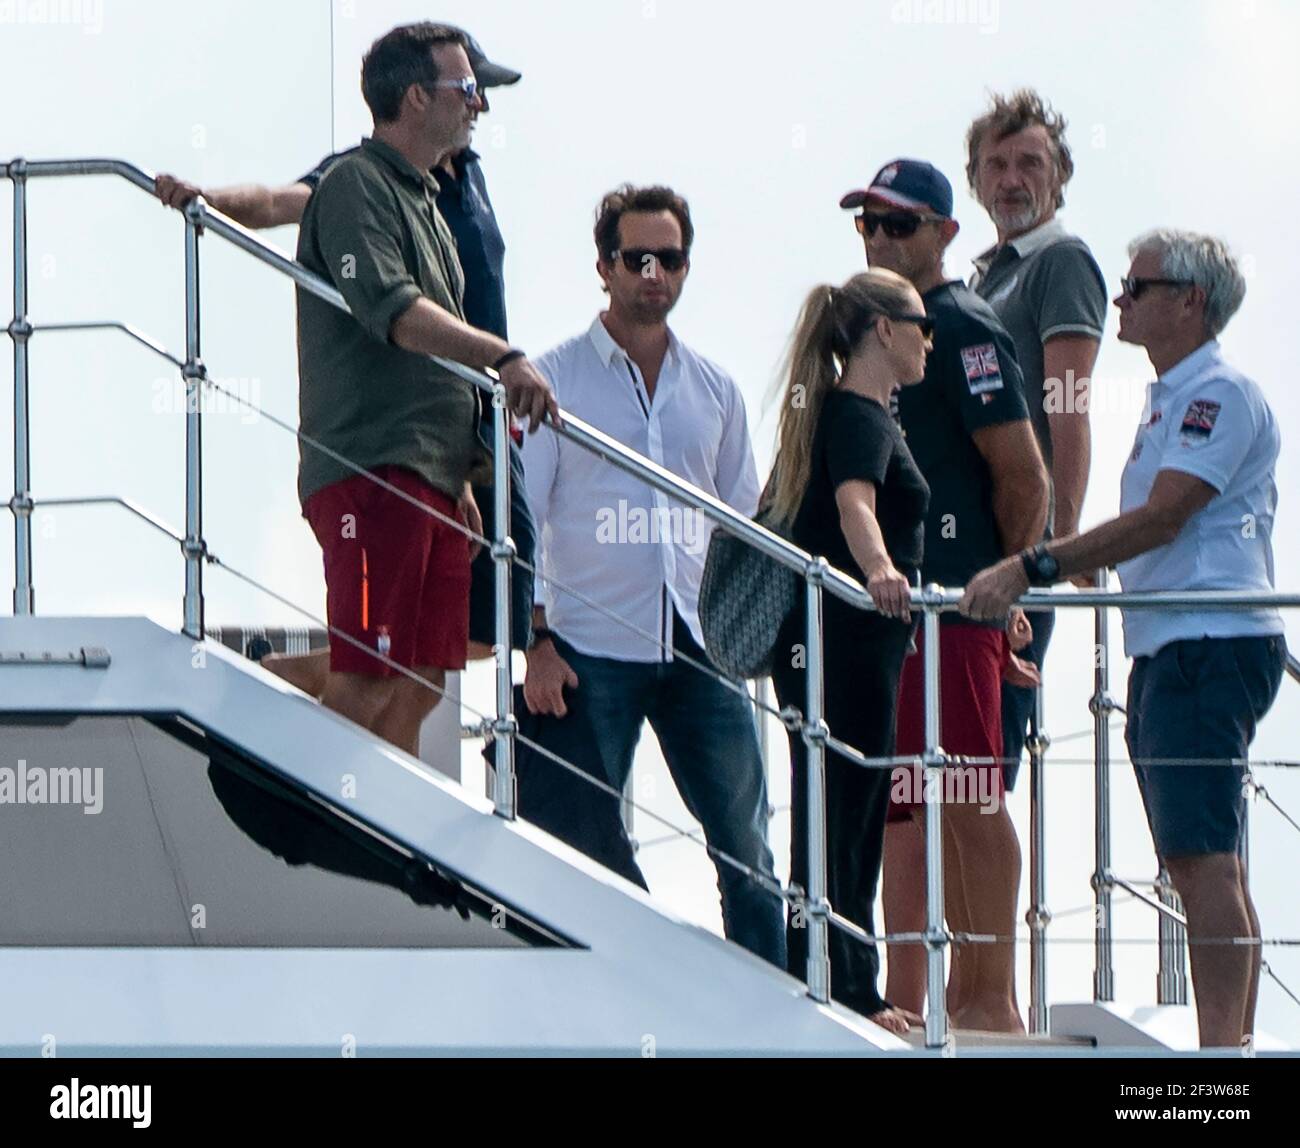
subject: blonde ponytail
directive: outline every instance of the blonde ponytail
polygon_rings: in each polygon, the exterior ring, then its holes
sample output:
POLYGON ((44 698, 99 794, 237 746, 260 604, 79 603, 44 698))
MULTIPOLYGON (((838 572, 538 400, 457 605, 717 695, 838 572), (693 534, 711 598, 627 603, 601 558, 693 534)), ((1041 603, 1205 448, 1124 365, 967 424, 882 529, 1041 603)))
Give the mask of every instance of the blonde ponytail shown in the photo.
POLYGON ((760 503, 775 527, 791 527, 811 478, 813 438, 827 395, 838 386, 842 370, 862 338, 880 316, 904 312, 913 289, 905 279, 889 271, 873 269, 853 277, 841 289, 822 284, 811 291, 804 303, 777 379, 784 381, 774 464, 760 503))

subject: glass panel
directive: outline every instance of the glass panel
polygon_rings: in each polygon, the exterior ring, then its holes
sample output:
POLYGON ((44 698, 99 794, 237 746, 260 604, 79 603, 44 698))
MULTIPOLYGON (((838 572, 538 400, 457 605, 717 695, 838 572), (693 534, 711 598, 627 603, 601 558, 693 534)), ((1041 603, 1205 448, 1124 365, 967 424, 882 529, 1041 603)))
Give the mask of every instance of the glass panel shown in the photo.
POLYGON ((27 717, 0 719, 0 945, 85 946, 464 947, 516 948, 556 943, 509 912, 496 914, 483 898, 284 783, 266 769, 209 741, 186 723, 131 717, 83 717, 42 721, 27 717))

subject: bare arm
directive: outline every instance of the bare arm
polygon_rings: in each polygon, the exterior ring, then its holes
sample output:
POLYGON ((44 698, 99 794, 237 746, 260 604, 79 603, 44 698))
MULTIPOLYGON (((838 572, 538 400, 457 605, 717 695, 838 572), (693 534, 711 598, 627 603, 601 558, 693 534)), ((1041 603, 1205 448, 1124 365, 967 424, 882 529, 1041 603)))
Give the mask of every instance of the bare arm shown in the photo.
POLYGON ((202 195, 209 205, 251 230, 299 223, 312 192, 306 184, 296 183, 278 187, 251 184, 206 190, 167 174, 159 174, 155 181, 155 193, 165 205, 181 210, 196 196, 202 195))
POLYGON ((1190 517, 1209 503, 1220 492, 1200 478, 1175 470, 1161 470, 1157 475, 1146 503, 1080 535, 1049 544, 1048 550, 1060 562, 1062 575, 1071 575, 1111 566, 1172 542, 1178 535, 1190 517))
POLYGON ((1077 531, 1090 472, 1091 438, 1087 401, 1092 372, 1098 354, 1099 340, 1090 336, 1060 335, 1044 342, 1044 378, 1073 382, 1073 387, 1064 391, 1075 400, 1066 404, 1066 410, 1047 412, 1053 452, 1052 477, 1056 501, 1055 535, 1063 538, 1077 531))
POLYGON ((1049 491, 1046 470, 1029 420, 1025 419, 976 429, 972 434, 973 441, 989 467, 993 485, 993 509, 1004 553, 1015 553, 1038 542, 1042 537, 1047 515, 1049 491))
MULTIPOLYGON (((471 326, 424 296, 417 299, 393 321, 390 330, 390 341, 406 350, 447 358, 473 368, 482 369, 493 364, 510 349, 509 344, 494 334, 471 326)), ((517 416, 530 422, 529 430, 534 432, 544 418, 559 423, 559 406, 549 386, 531 362, 524 358, 516 358, 501 369, 499 378, 506 389, 509 408, 517 416)))
POLYGON ((887 551, 879 524, 875 514, 876 488, 872 482, 851 480, 842 483, 835 489, 841 527, 853 558, 867 578, 867 589, 880 611, 888 616, 910 620, 910 587, 906 579, 895 567, 887 551))
MULTIPOLYGON (((1190 517, 1219 493, 1213 486, 1194 476, 1175 470, 1160 470, 1145 504, 1080 535, 1050 543, 1046 549, 1059 561, 1062 577, 1116 564, 1174 541, 1190 517)), ((1004 617, 1011 603, 1028 589, 1028 581, 1020 558, 1014 555, 976 575, 968 585, 959 607, 962 613, 979 621, 1004 617)))

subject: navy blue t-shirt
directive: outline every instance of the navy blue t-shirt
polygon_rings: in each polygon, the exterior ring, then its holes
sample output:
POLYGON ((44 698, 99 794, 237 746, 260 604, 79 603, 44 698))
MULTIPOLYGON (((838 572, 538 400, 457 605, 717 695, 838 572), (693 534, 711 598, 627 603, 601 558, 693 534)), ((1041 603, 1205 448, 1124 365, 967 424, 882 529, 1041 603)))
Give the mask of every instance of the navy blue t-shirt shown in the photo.
MULTIPOLYGON (((477 153, 467 148, 453 158, 454 179, 442 166, 432 170, 440 189, 436 204, 456 241, 464 279, 463 310, 468 323, 508 341, 504 287, 505 244, 493 211, 477 153)), ((340 158, 359 150, 354 147, 328 156, 298 180, 314 190, 329 167, 340 158)))
POLYGON ((923 582, 961 588, 979 571, 1002 560, 1005 552, 993 508, 993 484, 990 470, 971 435, 981 428, 1030 418, 1013 341, 991 307, 960 281, 949 281, 926 292, 922 301, 935 324, 934 343, 928 355, 923 382, 902 388, 896 395, 899 420, 908 447, 931 491, 925 527, 925 549, 921 572, 923 582))

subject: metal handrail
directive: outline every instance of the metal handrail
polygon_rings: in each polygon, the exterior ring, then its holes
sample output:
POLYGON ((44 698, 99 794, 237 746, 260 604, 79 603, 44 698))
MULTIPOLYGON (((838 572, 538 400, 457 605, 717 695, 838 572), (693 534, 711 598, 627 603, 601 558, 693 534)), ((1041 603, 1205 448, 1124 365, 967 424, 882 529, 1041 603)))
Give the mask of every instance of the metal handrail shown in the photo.
POLYGON ((88 497, 63 497, 31 499, 33 509, 58 506, 73 507, 104 505, 115 505, 120 506, 158 531, 179 544, 184 545, 185 538, 160 517, 145 509, 133 500, 118 496, 90 496, 88 497))
MULTIPOLYGON (((819 1002, 830 1000, 828 929, 837 920, 826 896, 824 780, 825 754, 831 734, 822 718, 821 621, 823 590, 869 612, 875 606, 861 583, 797 547, 578 418, 561 411, 562 423, 550 429, 655 489, 705 514, 714 524, 799 574, 806 583, 808 672, 807 713, 799 728, 808 747, 809 919, 808 993, 819 1002)), ((200 196, 185 207, 186 357, 181 362, 125 324, 49 324, 45 329, 116 326, 180 366, 187 386, 186 453, 186 532, 181 537, 121 499, 73 500, 119 502, 180 542, 186 559, 185 632, 199 638, 203 632, 202 564, 210 559, 201 529, 201 409, 197 394, 208 377, 200 356, 198 242, 203 230, 211 230, 315 296, 349 313, 342 294, 287 255, 207 205, 200 196)), ((2 164, 2 174, 14 182, 14 321, 8 326, 15 354, 15 495, 9 505, 15 516, 15 614, 34 612, 31 578, 31 513, 27 384, 27 342, 36 328, 27 320, 26 181, 30 178, 114 174, 152 195, 155 177, 135 165, 116 159, 33 161, 18 159, 2 164)), ((926 654, 924 767, 926 773, 928 998, 926 1045, 939 1048, 949 1040, 943 986, 943 949, 953 939, 944 926, 941 851, 942 832, 939 778, 950 759, 938 744, 939 614, 955 610, 962 591, 933 586, 911 591, 911 605, 923 613, 926 654)), ((502 816, 514 817, 513 749, 517 732, 511 707, 509 578, 515 550, 508 536, 507 423, 500 384, 491 376, 437 356, 430 356, 451 374, 494 396, 496 537, 491 548, 497 571, 497 716, 491 726, 498 748, 495 805, 502 816)), ((1024 609, 1093 608, 1101 618, 1110 606, 1138 609, 1300 607, 1300 594, 1229 591, 1119 593, 1034 591, 1019 600, 1024 609)), ((1035 845, 1041 849, 1042 748, 1048 743, 1045 734, 1031 762, 1035 773, 1035 845)), ((1115 883, 1155 905, 1110 873, 1108 861, 1095 872, 1099 900, 1105 894, 1109 929, 1109 887, 1115 883)), ((1049 918, 1036 880, 1032 926, 1039 943, 1049 918)), ((1036 1005, 1044 1005, 1045 965, 1038 963, 1034 975, 1036 1005)), ((1098 716, 1098 737, 1108 737, 1107 712, 1098 716)), ((1033 863, 1036 875, 1043 874, 1041 850, 1033 863)), ((1300 678, 1300 664, 1289 658, 1288 669, 1300 678)), ((1098 744, 1098 776, 1100 797, 1102 746, 1098 744)), ((1163 920, 1177 915, 1162 904, 1163 920)), ((1103 815, 1099 807, 1099 861, 1103 815)), ((1033 1020, 1046 1023, 1037 1009, 1033 1020)))
POLYGON ((111 320, 103 321, 84 321, 53 323, 30 323, 31 334, 35 334, 44 331, 117 330, 123 333, 180 369, 184 369, 184 361, 168 351, 163 344, 135 326, 126 322, 111 320))
MULTIPOLYGON (((725 503, 575 416, 561 410, 562 424, 551 429, 619 468, 692 506, 771 558, 806 576, 821 560, 731 508, 725 503)), ((1268 605, 1300 607, 1300 595, 1272 595, 1241 591, 1206 591, 1167 595, 1163 592, 1132 593, 1119 598, 1109 593, 1098 595, 1083 590, 1064 598, 1049 591, 1032 591, 1019 601, 1026 610, 1049 610, 1065 605, 1082 606, 1117 605, 1138 609, 1201 606, 1250 609, 1268 605)), ((350 314, 350 309, 339 291, 279 249, 266 242, 198 197, 184 211, 201 229, 213 231, 263 263, 286 275, 305 290, 350 314)), ((21 172, 26 178, 116 174, 153 196, 155 179, 149 172, 125 161, 113 159, 34 161, 15 159, 0 166, 8 179, 21 172)), ((828 564, 823 575, 825 587, 843 600, 871 612, 875 604, 861 583, 828 564)), ((499 383, 488 374, 438 356, 428 356, 445 369, 491 396, 499 383)), ((913 605, 953 611, 963 592, 932 587, 912 592, 913 605)))
MULTIPOLYGON (((732 532, 773 559, 804 575, 817 561, 812 555, 757 524, 731 507, 571 414, 562 413, 562 426, 551 428, 590 452, 702 512, 714 522, 729 527, 732 532)), ((210 206, 201 197, 191 201, 184 214, 200 228, 218 234, 258 260, 289 277, 301 288, 350 314, 341 292, 286 254, 210 206)), ((9 178, 117 175, 152 195, 154 191, 154 176, 144 169, 118 159, 29 161, 19 159, 3 164, 3 174, 9 178)), ((870 611, 875 606, 862 584, 842 572, 828 566, 824 585, 843 600, 870 611)), ((491 396, 498 382, 487 374, 437 356, 429 356, 442 367, 491 396)))

